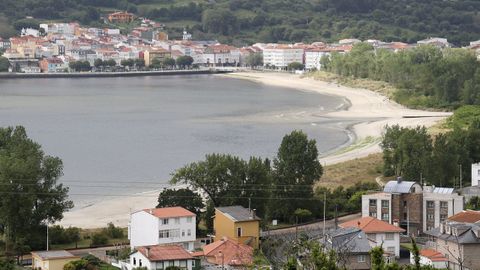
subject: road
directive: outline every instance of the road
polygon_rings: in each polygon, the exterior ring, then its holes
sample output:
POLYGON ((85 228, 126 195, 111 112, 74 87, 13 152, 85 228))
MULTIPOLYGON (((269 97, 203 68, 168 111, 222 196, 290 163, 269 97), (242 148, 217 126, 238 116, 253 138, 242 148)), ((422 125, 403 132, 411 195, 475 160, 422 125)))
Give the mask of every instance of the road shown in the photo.
MULTIPOLYGON (((291 234, 296 232, 296 227, 288 227, 290 228, 279 229, 267 231, 262 232, 262 236, 265 237, 278 235, 291 234)), ((298 225, 298 232, 305 231, 323 231, 323 221, 319 221, 321 222, 317 222, 304 225, 298 225)), ((361 217, 361 213, 357 213, 338 218, 338 224, 352 220, 357 219, 361 217)), ((335 219, 325 220, 325 226, 326 230, 330 229, 335 227, 335 219)))

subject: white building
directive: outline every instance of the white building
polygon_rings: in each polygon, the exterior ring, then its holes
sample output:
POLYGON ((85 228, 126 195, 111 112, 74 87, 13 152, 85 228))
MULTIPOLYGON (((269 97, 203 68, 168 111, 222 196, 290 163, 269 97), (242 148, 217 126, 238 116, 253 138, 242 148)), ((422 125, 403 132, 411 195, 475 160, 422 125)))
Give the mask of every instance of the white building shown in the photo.
POLYGON ((372 247, 382 246, 385 251, 391 255, 398 257, 400 256, 400 234, 406 231, 399 227, 392 225, 387 222, 379 220, 373 217, 364 217, 357 219, 353 220, 340 224, 339 227, 344 228, 359 228, 366 234, 369 241, 372 247))
POLYGON ((132 213, 128 229, 128 235, 131 247, 134 248, 140 246, 149 246, 163 244, 182 244, 184 248, 190 251, 194 249, 194 242, 196 239, 196 218, 195 214, 181 207, 169 207, 167 208, 146 209, 132 213))
POLYGON ((474 163, 476 164, 472 164, 471 169, 471 179, 472 183, 471 186, 479 186, 480 188, 480 163, 474 163))
POLYGON ((239 65, 240 61, 240 52, 237 48, 227 45, 220 44, 216 44, 206 48, 203 54, 203 59, 204 57, 203 63, 208 66, 223 66, 225 65, 230 66, 234 66, 239 65))
POLYGON ((263 50, 263 60, 264 66, 273 66, 279 68, 285 68, 291 63, 296 62, 304 64, 304 49, 301 47, 293 45, 281 44, 273 44, 266 46, 263 50))
POLYGON ((453 188, 441 188, 429 186, 425 186, 423 193, 423 231, 427 231, 440 226, 440 223, 446 221, 448 217, 452 216, 462 211, 464 207, 464 197, 456 193, 453 188))
POLYGON ((174 245, 162 246, 157 245, 153 246, 137 247, 135 251, 130 256, 130 263, 124 266, 129 270, 137 268, 144 267, 148 270, 162 270, 168 268, 166 267, 175 266, 185 270, 191 270, 195 267, 197 262, 190 253, 181 246, 174 245))
MULTIPOLYGON (((425 266, 431 266, 435 269, 448 269, 448 259, 442 254, 432 249, 422 249, 419 253, 420 261, 420 265, 425 266)), ((410 256, 410 262, 413 266, 415 263, 415 259, 413 253, 411 253, 410 256)))

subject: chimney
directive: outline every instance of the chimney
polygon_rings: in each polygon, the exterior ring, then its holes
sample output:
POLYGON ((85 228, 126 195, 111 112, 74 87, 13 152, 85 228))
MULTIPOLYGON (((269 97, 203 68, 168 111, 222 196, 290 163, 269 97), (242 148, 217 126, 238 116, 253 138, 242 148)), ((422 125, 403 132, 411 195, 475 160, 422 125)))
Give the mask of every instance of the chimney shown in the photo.
POLYGON ((149 255, 150 247, 146 247, 146 255, 147 259, 149 259, 149 255))
POLYGON ((401 183, 402 181, 402 177, 400 176, 398 177, 397 178, 397 183, 401 183))
POLYGON ((254 219, 255 219, 255 213, 256 209, 252 209, 251 212, 251 218, 254 219))

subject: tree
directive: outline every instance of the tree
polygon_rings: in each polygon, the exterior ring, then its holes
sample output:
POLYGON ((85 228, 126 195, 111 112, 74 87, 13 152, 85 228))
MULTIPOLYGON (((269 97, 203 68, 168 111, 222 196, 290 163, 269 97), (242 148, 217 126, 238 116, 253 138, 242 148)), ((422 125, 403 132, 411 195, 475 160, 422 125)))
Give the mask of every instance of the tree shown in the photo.
POLYGON ((121 60, 120 64, 125 67, 130 67, 130 68, 134 66, 134 64, 135 64, 133 59, 125 59, 121 60))
POLYGON ((296 209, 294 213, 294 216, 298 218, 300 223, 302 222, 304 218, 308 218, 312 216, 312 212, 310 210, 304 209, 298 208, 300 209, 296 209))
POLYGON ((38 249, 43 248, 44 242, 43 238, 45 230, 43 224, 55 222, 62 219, 65 211, 73 207, 72 201, 68 200, 68 188, 56 182, 62 176, 63 164, 59 158, 45 155, 39 144, 28 138, 25 128, 20 126, 16 127, 0 128, 0 194, 0 227, 6 241, 6 250, 17 242, 19 248, 25 248, 24 239, 29 239, 29 244, 26 248, 38 249))
POLYGON ((144 59, 135 59, 134 61, 135 67, 139 69, 145 67, 145 63, 144 59))
POLYGON ((475 210, 480 210, 480 198, 479 196, 475 196, 470 198, 466 205, 466 209, 475 210))
POLYGON ((272 196, 272 203, 276 205, 282 205, 282 207, 271 208, 272 216, 276 217, 280 217, 287 221, 296 208, 310 209, 312 204, 310 200, 313 198, 313 186, 320 178, 324 170, 318 160, 318 152, 315 140, 309 140, 306 134, 301 131, 294 131, 284 137, 278 151, 277 156, 273 163, 274 167, 273 188, 276 192, 272 196))
POLYGON ((191 56, 181 56, 176 59, 176 65, 182 68, 189 67, 193 64, 194 60, 191 56))
POLYGON ((2 258, 1 260, 0 258, 0 269, 5 270, 15 270, 16 268, 14 262, 8 259, 6 259, 2 258))
POLYGON ((115 67, 117 63, 116 62, 114 59, 110 59, 106 61, 105 62, 106 65, 111 67, 115 67))
MULTIPOLYGON (((187 188, 180 189, 166 189, 162 191, 159 195, 157 208, 165 207, 169 207, 180 206, 196 214, 198 218, 201 212, 201 211, 205 206, 201 197, 199 194, 187 188)), ((199 218, 196 219, 199 221, 199 218)))
POLYGON ((0 72, 4 72, 8 71, 10 64, 8 59, 4 57, 0 56, 0 72))
POLYGON ((172 58, 166 57, 168 58, 164 58, 161 62, 161 66, 164 67, 171 68, 175 66, 175 60, 172 58))
POLYGON ((250 53, 246 58, 246 64, 251 67, 254 68, 254 67, 263 66, 263 54, 261 53, 250 53))
POLYGON ((288 70, 292 70, 293 71, 298 70, 302 70, 304 69, 304 65, 302 63, 296 62, 291 62, 293 63, 289 63, 287 67, 288 70))
POLYGON ((96 232, 98 233, 94 233, 91 238, 92 240, 91 245, 94 246, 99 246, 104 245, 108 243, 108 238, 105 234, 104 232, 96 232))
POLYGON ((239 26, 237 18, 232 12, 226 9, 209 9, 204 11, 202 17, 202 22, 204 32, 219 34, 224 35, 228 35, 237 34, 239 26))
POLYGON ((124 233, 122 229, 122 228, 117 227, 111 222, 107 224, 107 228, 105 228, 102 230, 105 235, 113 239, 119 239, 124 237, 124 233))
POLYGON ((94 60, 94 65, 96 68, 100 68, 104 66, 105 66, 105 64, 103 60, 99 58, 98 58, 94 60))

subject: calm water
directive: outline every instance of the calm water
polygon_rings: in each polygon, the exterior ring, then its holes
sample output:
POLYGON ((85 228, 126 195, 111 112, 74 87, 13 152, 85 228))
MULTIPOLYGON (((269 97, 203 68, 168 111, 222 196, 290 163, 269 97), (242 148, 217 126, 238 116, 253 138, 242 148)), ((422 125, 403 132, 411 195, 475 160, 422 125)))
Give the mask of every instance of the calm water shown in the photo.
POLYGON ((341 98, 262 85, 248 81, 209 76, 168 77, 57 79, 0 80, 0 126, 23 125, 31 138, 40 143, 47 154, 61 157, 64 163, 64 176, 60 180, 70 187, 71 196, 78 205, 84 204, 96 197, 108 197, 156 189, 168 183, 170 173, 184 164, 202 159, 205 154, 215 152, 235 154, 247 159, 250 155, 266 157, 274 156, 284 134, 296 129, 301 129, 317 140, 317 146, 321 152, 329 151, 347 142, 349 137, 345 129, 346 124, 322 118, 322 113, 336 109, 344 102, 341 98))

